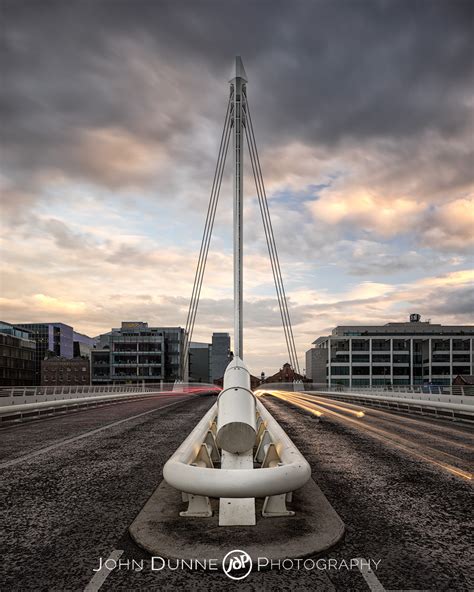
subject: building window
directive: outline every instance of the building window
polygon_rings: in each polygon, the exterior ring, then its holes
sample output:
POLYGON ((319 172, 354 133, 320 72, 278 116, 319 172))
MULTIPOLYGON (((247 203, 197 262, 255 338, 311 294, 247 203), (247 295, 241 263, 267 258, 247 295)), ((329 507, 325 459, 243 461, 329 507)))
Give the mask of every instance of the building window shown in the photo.
POLYGON ((352 356, 352 361, 355 363, 359 363, 363 362, 365 363, 370 361, 370 358, 368 354, 355 354, 355 352, 352 356))
POLYGON ((353 378, 352 381, 352 386, 369 386, 370 384, 370 380, 366 378, 360 379, 362 378, 353 378))
POLYGON ((369 351, 369 341, 367 340, 353 340, 352 343, 352 350, 353 352, 360 351, 369 351))
POLYGON ((368 366, 356 366, 352 368, 352 374, 355 376, 366 375, 370 375, 370 367, 368 366))
POLYGON ((348 375, 350 374, 349 367, 347 366, 331 366, 331 375, 348 375))

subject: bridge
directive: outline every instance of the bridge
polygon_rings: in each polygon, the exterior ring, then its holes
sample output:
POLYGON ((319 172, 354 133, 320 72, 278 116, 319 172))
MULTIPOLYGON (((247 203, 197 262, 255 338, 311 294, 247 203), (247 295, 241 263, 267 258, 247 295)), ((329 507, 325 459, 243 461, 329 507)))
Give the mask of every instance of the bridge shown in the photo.
MULTIPOLYGON (((24 402, 41 396, 37 389, 25 389, 26 393, 3 391, 0 464, 4 495, 4 541, 3 568, 5 589, 34 589, 38 580, 48 590, 121 590, 177 588, 218 590, 233 583, 222 572, 168 570, 152 571, 149 556, 131 539, 128 529, 156 488, 165 464, 203 415, 215 404, 216 392, 212 387, 175 390, 144 391, 135 387, 109 387, 116 392, 104 393, 104 387, 78 393, 44 393, 51 401, 24 402), (100 558, 122 562, 119 568, 97 572, 100 558), (24 405, 30 405, 29 415, 19 413, 24 405), (97 399, 96 404, 84 406, 84 399, 97 399)), ((429 395, 424 394, 426 407, 392 407, 393 401, 413 393, 389 392, 361 402, 362 393, 293 390, 293 385, 268 385, 259 397, 310 464, 312 475, 347 527, 344 539, 335 549, 319 557, 321 569, 280 569, 251 573, 245 581, 260 589, 297 585, 326 590, 373 590, 440 589, 440 581, 449 589, 466 589, 470 563, 467 551, 462 549, 465 515, 472 493, 472 453, 474 449, 472 418, 474 397, 443 395, 463 406, 466 415, 464 419, 430 409, 429 395), (363 567, 340 568, 340 562, 351 557, 382 561, 371 573, 363 567)), ((225 548, 235 548, 232 532, 225 548)))
POLYGON ((0 389, 1 436, 0 465, 4 495, 3 587, 7 590, 80 590, 243 589, 262 590, 295 589, 339 590, 468 590, 471 565, 466 538, 466 513, 472 498, 472 470, 474 398, 467 389, 347 389, 301 383, 263 384, 252 392, 249 373, 244 361, 243 256, 243 144, 246 139, 256 186, 290 363, 300 375, 292 325, 275 243, 247 96, 247 75, 238 57, 232 77, 220 148, 186 326, 181 380, 168 384, 0 389), (234 204, 234 357, 226 369, 222 388, 186 382, 186 365, 197 312, 224 165, 231 136, 233 141, 234 204))

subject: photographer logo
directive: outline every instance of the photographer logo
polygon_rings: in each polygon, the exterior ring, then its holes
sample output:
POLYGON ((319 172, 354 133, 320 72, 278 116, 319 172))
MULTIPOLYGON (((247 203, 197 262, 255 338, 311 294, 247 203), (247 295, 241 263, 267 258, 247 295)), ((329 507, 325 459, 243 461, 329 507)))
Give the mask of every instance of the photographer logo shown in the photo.
POLYGON ((231 579, 236 580, 243 580, 249 575, 252 569, 252 559, 247 552, 240 550, 233 550, 226 554, 223 560, 222 565, 224 573, 231 579))

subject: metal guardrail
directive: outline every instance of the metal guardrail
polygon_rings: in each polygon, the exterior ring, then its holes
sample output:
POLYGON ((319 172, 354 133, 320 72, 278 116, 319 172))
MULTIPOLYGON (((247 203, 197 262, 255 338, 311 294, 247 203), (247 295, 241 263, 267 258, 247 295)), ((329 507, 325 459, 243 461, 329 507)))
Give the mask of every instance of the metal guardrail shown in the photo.
POLYGON ((0 398, 0 421, 7 421, 28 418, 40 415, 77 409, 109 403, 116 403, 135 398, 145 398, 163 395, 175 396, 179 394, 200 394, 218 392, 220 389, 214 385, 209 385, 200 383, 190 384, 181 384, 167 383, 154 386, 149 385, 144 388, 129 385, 92 387, 46 387, 27 387, 23 389, 3 389, 0 398))
POLYGON ((114 385, 46 387, 42 386, 34 387, 16 387, 0 388, 0 410, 6 407, 37 403, 43 403, 57 401, 71 401, 102 397, 108 395, 126 394, 128 396, 150 394, 164 392, 186 392, 192 389, 198 389, 221 390, 214 385, 202 383, 188 383, 184 384, 166 383, 165 382, 142 385, 114 385))
POLYGON ((310 394, 329 397, 333 399, 344 401, 348 401, 359 404, 394 409, 400 411, 413 411, 417 413, 429 413, 435 415, 441 415, 450 417, 454 419, 461 419, 474 420, 474 398, 470 397, 444 395, 432 396, 428 398, 415 398, 412 396, 399 396, 379 394, 372 394, 352 392, 338 392, 318 390, 316 391, 304 391, 310 394))
POLYGON ((355 386, 351 387, 340 385, 336 385, 330 388, 324 383, 306 383, 296 382, 294 383, 277 383, 263 384, 258 387, 259 391, 265 389, 272 390, 299 391, 303 390, 308 391, 324 391, 333 393, 346 392, 350 393, 354 392, 398 397, 401 396, 430 400, 429 398, 435 396, 451 396, 474 397, 474 385, 457 385, 447 386, 423 385, 411 387, 409 386, 355 386))
POLYGON ((369 406, 393 409, 399 411, 431 414, 456 419, 474 420, 474 397, 466 387, 459 389, 452 387, 444 387, 444 392, 432 393, 425 393, 420 391, 407 389, 402 391, 374 388, 353 388, 352 390, 347 387, 341 388, 328 389, 327 385, 316 385, 312 383, 276 383, 261 385, 258 390, 262 392, 269 391, 303 392, 317 396, 329 397, 337 400, 346 401, 369 406))

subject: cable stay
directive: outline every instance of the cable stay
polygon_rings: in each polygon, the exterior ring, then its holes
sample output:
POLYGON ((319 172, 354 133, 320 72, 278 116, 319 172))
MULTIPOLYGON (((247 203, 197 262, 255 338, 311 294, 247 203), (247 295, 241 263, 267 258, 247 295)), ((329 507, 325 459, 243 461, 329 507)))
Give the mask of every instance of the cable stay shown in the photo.
MULTIPOLYGON (((245 89, 242 94, 242 122, 245 132, 257 194, 273 276, 290 364, 299 375, 300 370, 288 305, 269 209, 250 111, 245 89)), ((207 213, 198 261, 195 274, 191 299, 187 317, 181 367, 182 371, 182 380, 184 380, 188 368, 190 343, 191 343, 208 254, 220 192, 229 143, 234 121, 233 104, 234 104, 233 87, 232 87, 227 107, 207 213)))
POLYGON ((261 168, 250 111, 245 91, 244 93, 244 109, 245 113, 244 126, 251 162, 264 229, 275 285, 286 342, 291 365, 296 372, 300 374, 299 363, 294 338, 284 285, 269 209, 261 168))
POLYGON ((185 378, 189 361, 189 349, 194 327, 204 275, 207 259, 217 207, 231 132, 232 126, 232 91, 228 102, 218 156, 210 197, 198 261, 195 274, 191 299, 187 317, 181 364, 183 381, 185 378))

